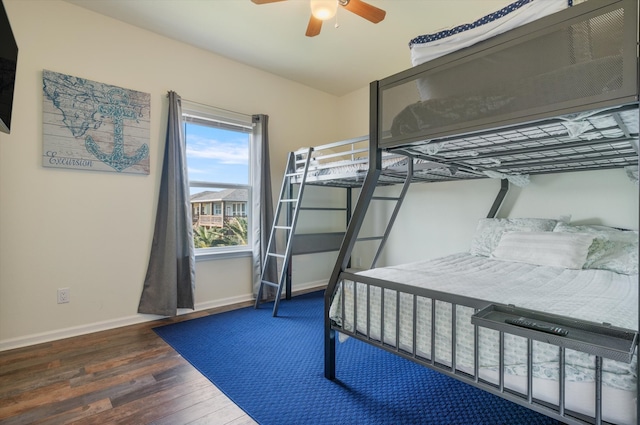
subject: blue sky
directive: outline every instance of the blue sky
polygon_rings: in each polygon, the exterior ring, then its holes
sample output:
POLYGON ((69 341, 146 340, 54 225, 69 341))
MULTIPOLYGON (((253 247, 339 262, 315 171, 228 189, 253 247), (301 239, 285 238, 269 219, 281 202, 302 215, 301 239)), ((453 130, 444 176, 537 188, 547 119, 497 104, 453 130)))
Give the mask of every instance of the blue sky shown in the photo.
POLYGON ((233 131, 190 123, 186 123, 185 131, 187 150, 187 159, 190 181, 204 181, 243 184, 249 184, 249 168, 248 159, 250 134, 233 131))

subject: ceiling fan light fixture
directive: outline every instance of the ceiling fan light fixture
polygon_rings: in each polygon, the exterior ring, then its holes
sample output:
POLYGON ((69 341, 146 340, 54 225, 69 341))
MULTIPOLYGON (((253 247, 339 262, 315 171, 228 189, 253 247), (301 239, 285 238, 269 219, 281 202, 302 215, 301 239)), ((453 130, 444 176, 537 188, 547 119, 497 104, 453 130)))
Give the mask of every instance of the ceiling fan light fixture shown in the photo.
POLYGON ((337 0, 310 0, 310 4, 312 15, 316 18, 320 20, 327 20, 332 18, 336 15, 338 4, 337 0))

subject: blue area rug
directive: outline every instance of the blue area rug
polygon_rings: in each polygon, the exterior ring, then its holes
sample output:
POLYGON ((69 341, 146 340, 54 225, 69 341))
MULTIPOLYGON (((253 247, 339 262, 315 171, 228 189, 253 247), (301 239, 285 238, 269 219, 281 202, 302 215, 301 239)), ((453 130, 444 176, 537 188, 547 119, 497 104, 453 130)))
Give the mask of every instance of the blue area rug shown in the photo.
POLYGON ((155 328, 155 332, 175 349, 255 420, 262 425, 400 424, 461 425, 485 424, 490 425, 558 424, 554 420, 404 359, 351 338, 344 343, 337 343, 337 381, 329 381, 323 377, 323 292, 315 292, 280 302, 278 317, 272 318, 272 304, 265 303, 257 310, 251 307, 155 328))

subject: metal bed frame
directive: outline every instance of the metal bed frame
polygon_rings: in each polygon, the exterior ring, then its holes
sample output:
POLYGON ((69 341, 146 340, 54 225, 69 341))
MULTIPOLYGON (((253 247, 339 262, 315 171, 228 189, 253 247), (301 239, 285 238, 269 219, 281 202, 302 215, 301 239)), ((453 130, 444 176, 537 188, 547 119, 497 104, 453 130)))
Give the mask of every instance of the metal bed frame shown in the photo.
MULTIPOLYGON (((594 339, 580 341, 581 351, 596 355, 596 392, 593 404, 595 414, 592 418, 565 409, 565 385, 562 372, 559 382, 559 399, 557 405, 536 400, 531 389, 532 376, 531 363, 528 369, 528 390, 523 394, 504 388, 504 368, 500 367, 498 385, 480 379, 478 371, 478 350, 473 374, 457 370, 455 360, 455 312, 458 305, 473 308, 476 313, 473 322, 476 344, 479 327, 494 327, 500 334, 500 364, 504 362, 503 342, 505 333, 525 336, 531 351, 532 340, 542 339, 535 331, 522 333, 514 327, 487 324, 480 316, 496 306, 489 301, 408 286, 403 284, 358 275, 349 269, 350 258, 382 172, 382 151, 404 154, 414 162, 425 161, 440 164, 441 168, 429 168, 430 180, 487 178, 490 174, 503 176, 501 188, 487 217, 495 217, 508 188, 507 177, 514 175, 529 175, 638 166, 639 76, 638 69, 638 0, 604 0, 585 2, 490 39, 370 84, 370 125, 369 168, 337 258, 325 295, 325 378, 336 379, 336 333, 340 332, 401 356, 568 424, 606 423, 602 417, 602 357, 616 358, 615 349, 608 347, 600 352, 594 339), (328 316, 335 293, 344 289, 343 281, 365 284, 367 288, 386 288, 396 295, 386 302, 399 303, 400 294, 407 294, 415 300, 419 297, 446 303, 452 307, 452 365, 438 364, 433 350, 430 358, 423 358, 414 352, 401 350, 398 343, 388 344, 383 337, 373 338, 367 332, 346 330, 328 316), (505 84, 495 87, 489 96, 502 99, 510 98, 511 107, 450 121, 440 121, 438 115, 417 120, 419 125, 405 126, 410 131, 398 133, 394 122, 405 105, 417 105, 411 116, 426 104, 412 97, 410 87, 425 81, 438 81, 439 76, 462 76, 470 70, 478 82, 494 70, 490 65, 500 58, 505 72, 494 80, 506 80, 505 84), (610 72, 606 79, 615 82, 614 87, 596 82, 591 74, 583 77, 566 65, 562 58, 577 63, 578 47, 573 44, 586 44, 590 51, 601 48, 619 64, 596 73, 610 72), (530 51, 532 64, 548 56, 551 68, 523 78, 511 70, 526 52, 530 51), (596 120, 604 114, 612 125, 585 125, 584 133, 571 134, 561 123, 590 115, 596 120), (549 44, 550 37, 571 38, 571 47, 566 53, 538 56, 557 46, 549 44), (552 78, 558 77, 558 70, 576 82, 575 86, 559 90, 552 78), (542 89, 534 92, 512 93, 513 88, 524 81, 542 89)), ((637 330, 617 330, 615 335, 601 329, 599 335, 624 345, 629 359, 637 349, 637 330)), ((577 341, 558 344, 560 369, 564 370, 565 349, 577 341)), ((576 326, 591 326, 587 322, 576 326)), ((550 318, 557 321, 569 318, 550 318)))

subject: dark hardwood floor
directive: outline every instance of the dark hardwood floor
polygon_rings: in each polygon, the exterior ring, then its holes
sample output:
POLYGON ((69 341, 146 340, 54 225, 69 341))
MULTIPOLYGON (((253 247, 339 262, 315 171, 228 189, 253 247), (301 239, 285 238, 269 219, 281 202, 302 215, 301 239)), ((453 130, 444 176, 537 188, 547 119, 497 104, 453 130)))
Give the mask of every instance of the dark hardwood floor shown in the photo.
POLYGON ((197 312, 169 319, 165 319, 17 349, 0 352, 0 424, 152 424, 163 425, 191 424, 240 425, 256 423, 223 394, 175 351, 152 331, 152 327, 250 305, 246 304, 197 312))

